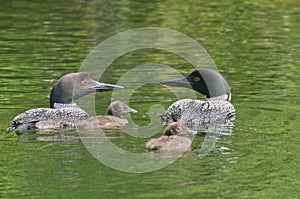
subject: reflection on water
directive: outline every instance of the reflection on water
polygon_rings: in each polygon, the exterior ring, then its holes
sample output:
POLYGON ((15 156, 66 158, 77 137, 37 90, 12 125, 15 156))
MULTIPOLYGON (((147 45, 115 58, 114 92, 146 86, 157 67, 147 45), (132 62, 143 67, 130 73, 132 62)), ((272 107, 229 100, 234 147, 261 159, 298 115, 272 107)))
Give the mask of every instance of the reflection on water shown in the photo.
MULTIPOLYGON (((215 145, 215 150, 200 160, 198 156, 200 149, 209 134, 199 134, 193 139, 191 155, 180 158, 168 167, 154 172, 139 174, 130 174, 111 169, 96 160, 86 151, 81 142, 67 139, 69 135, 56 135, 46 142, 35 138, 54 135, 38 135, 30 134, 18 136, 1 131, 0 182, 0 196, 4 198, 28 197, 35 198, 46 197, 50 198, 65 197, 73 198, 94 197, 112 198, 121 196, 126 198, 217 198, 221 196, 232 198, 266 197, 273 198, 297 198, 299 183, 299 97, 299 30, 300 10, 296 0, 264 2, 255 0, 250 2, 238 1, 225 1, 219 2, 205 1, 148 1, 76 1, 54 1, 38 2, 6 1, 1 3, 0 82, 2 90, 0 94, 0 129, 6 129, 13 118, 20 113, 31 108, 48 107, 51 87, 63 74, 77 71, 87 54, 101 41, 118 32, 138 27, 164 27, 179 31, 193 38, 207 50, 232 88, 232 101, 238 113, 231 136, 206 143, 215 145)), ((153 49, 147 49, 127 53, 112 63, 102 76, 101 81, 115 84, 121 76, 130 69, 146 63, 157 63, 167 65, 177 70, 185 76, 193 70, 188 62, 170 53, 153 49)), ((169 90, 159 85, 149 84, 138 88, 133 94, 129 104, 139 112, 132 116, 132 120, 138 125, 147 125, 151 119, 148 115, 151 105, 158 104, 167 107, 178 99, 169 90)), ((147 153, 145 146, 149 139, 125 135, 120 139, 110 139, 115 145, 125 150, 137 153, 147 153)), ((96 95, 96 109, 98 114, 104 114, 110 100, 111 93, 96 95)))

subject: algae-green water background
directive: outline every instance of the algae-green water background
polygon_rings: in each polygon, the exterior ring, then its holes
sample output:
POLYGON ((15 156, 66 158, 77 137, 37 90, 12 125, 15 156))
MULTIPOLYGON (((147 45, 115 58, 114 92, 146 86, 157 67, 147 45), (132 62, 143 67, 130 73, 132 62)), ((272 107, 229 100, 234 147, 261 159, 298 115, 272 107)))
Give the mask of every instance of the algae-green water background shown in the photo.
MULTIPOLYGON (((0 148, 0 198, 185 198, 300 198, 299 116, 300 40, 300 4, 297 0, 278 1, 175 1, 58 1, 1 1, 0 10, 0 86, 0 125, 1 129, 0 148), (217 143, 216 150, 203 159, 198 159, 198 150, 201 146, 204 136, 197 136, 193 142, 193 153, 180 159, 166 168, 154 172, 139 174, 124 173, 110 168, 94 159, 77 139, 53 141, 37 140, 41 135, 26 135, 18 136, 12 133, 6 133, 5 129, 16 115, 28 109, 49 106, 49 93, 54 83, 64 74, 77 71, 88 53, 102 41, 119 32, 140 27, 161 27, 176 30, 194 39, 207 50, 232 89, 232 103, 236 106, 237 116, 232 136, 217 143)), ((152 49, 131 52, 121 57, 112 64, 100 79, 104 82, 114 83, 129 69, 145 63, 156 63, 169 65, 186 75, 192 71, 192 67, 180 57, 168 52, 152 49)), ((148 111, 151 105, 159 103, 166 108, 177 99, 163 87, 159 85, 145 85, 134 93, 130 105, 139 112, 131 117, 137 124, 145 125, 149 122, 148 111)), ((140 139, 122 135, 120 139, 113 139, 114 143, 127 150, 137 152, 146 152, 145 145, 148 139, 140 139)), ((97 93, 96 97, 98 114, 103 114, 110 101, 111 93, 97 93)))

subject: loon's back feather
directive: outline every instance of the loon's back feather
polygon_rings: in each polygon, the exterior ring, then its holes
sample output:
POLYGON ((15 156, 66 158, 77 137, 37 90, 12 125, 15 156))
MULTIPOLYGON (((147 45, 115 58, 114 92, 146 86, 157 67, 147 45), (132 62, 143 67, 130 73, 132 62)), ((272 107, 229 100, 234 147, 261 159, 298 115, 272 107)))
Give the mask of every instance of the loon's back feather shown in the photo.
POLYGON ((15 117, 12 122, 8 130, 13 131, 37 130, 53 129, 66 128, 75 128, 80 121, 88 118, 88 114, 80 108, 62 108, 58 109, 44 108, 39 108, 35 109, 31 109, 20 114, 15 117))
POLYGON ((183 124, 187 123, 191 120, 197 118, 198 123, 202 123, 202 124, 218 122, 225 121, 234 117, 235 115, 235 108, 230 102, 221 100, 215 100, 207 101, 187 99, 183 99, 178 101, 169 106, 169 107, 165 113, 161 117, 161 121, 165 124, 167 124, 180 121, 183 124))

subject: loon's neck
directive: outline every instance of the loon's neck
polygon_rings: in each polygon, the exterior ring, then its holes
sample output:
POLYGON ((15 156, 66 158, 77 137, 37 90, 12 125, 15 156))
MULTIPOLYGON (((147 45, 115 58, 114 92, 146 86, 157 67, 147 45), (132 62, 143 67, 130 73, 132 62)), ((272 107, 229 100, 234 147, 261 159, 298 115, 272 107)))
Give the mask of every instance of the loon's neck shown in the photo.
POLYGON ((54 103, 53 107, 54 109, 65 108, 81 108, 74 102, 70 102, 72 103, 54 103))
POLYGON ((208 101, 218 101, 216 100, 226 101, 230 102, 231 100, 231 93, 227 94, 226 94, 219 96, 207 98, 208 101))

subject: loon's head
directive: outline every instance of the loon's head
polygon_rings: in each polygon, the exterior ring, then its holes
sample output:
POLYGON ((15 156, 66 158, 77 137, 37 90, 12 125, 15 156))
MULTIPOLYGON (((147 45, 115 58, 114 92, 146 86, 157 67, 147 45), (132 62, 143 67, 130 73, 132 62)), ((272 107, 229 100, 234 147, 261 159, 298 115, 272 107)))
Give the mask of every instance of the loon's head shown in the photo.
POLYGON ((192 72, 191 74, 184 78, 163 81, 159 83, 165 85, 169 86, 173 86, 184 87, 192 89, 199 92, 204 95, 205 95, 207 99, 209 99, 214 100, 214 99, 230 101, 231 99, 231 93, 230 88, 227 82, 221 74, 211 69, 200 69, 192 72))
POLYGON ((55 103, 60 104, 68 104, 72 103, 77 99, 81 97, 89 94, 95 92, 111 91, 111 90, 123 88, 122 86, 113 85, 111 84, 101 83, 92 79, 87 73, 81 72, 77 72, 79 73, 73 73, 67 74, 60 78, 57 83, 53 86, 50 96, 50 107, 53 108, 55 103))
POLYGON ((112 102, 108 108, 107 113, 107 115, 117 116, 118 117, 122 117, 124 115, 131 113, 137 113, 137 111, 136 110, 131 108, 127 105, 120 101, 116 101, 112 102))

